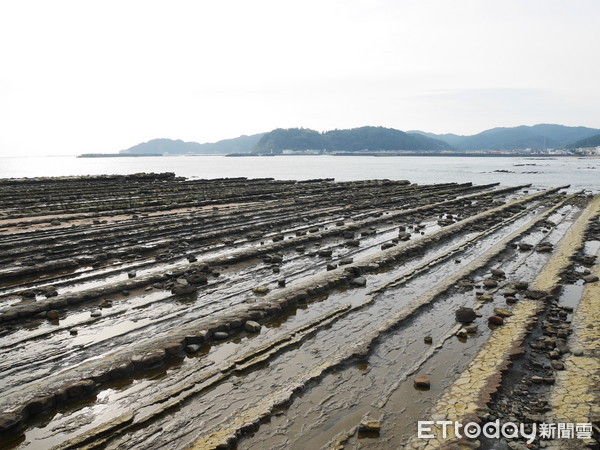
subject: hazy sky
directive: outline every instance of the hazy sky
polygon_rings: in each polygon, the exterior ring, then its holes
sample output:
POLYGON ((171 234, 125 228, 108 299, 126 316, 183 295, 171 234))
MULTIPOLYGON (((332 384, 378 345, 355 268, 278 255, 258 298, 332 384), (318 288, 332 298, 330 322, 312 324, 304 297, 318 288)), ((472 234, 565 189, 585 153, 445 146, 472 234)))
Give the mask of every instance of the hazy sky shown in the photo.
POLYGON ((0 4, 0 155, 114 152, 157 137, 207 142, 284 127, 303 127, 322 130, 370 125, 444 133, 473 134, 492 127, 554 123, 600 127, 600 0, 294 0, 93 1, 3 0, 0 4))

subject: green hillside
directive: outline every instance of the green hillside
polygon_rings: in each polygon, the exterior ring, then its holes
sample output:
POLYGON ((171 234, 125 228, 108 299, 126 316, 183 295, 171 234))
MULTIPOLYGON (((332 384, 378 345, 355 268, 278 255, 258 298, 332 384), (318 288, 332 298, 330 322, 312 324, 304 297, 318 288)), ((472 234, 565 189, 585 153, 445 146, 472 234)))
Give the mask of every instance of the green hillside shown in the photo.
POLYGON ((327 131, 323 133, 303 128, 277 129, 265 134, 255 146, 252 151, 259 154, 280 154, 285 150, 299 151, 304 150, 339 151, 347 152, 368 151, 421 150, 444 150, 451 149, 451 146, 442 141, 419 135, 409 134, 395 129, 380 127, 362 127, 352 129, 327 131))

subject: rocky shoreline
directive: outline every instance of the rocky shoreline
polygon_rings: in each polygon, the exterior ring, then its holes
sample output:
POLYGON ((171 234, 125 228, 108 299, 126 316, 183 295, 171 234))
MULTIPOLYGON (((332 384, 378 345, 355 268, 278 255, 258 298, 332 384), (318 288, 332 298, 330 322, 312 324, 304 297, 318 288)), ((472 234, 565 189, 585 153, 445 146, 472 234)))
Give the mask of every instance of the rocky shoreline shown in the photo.
MULTIPOLYGON (((451 284, 430 297, 423 282, 431 271, 442 270, 449 281, 464 265, 465 275, 457 279, 460 289, 485 289, 476 296, 484 304, 489 292, 504 284, 505 271, 492 267, 491 277, 477 278, 486 260, 478 245, 506 242, 496 252, 532 256, 530 271, 538 271, 568 226, 557 222, 568 221, 591 200, 588 196, 562 194, 560 188, 530 193, 528 185, 505 188, 459 184, 415 185, 405 181, 382 180, 339 183, 329 179, 298 182, 261 179, 186 180, 173 174, 138 174, 134 175, 0 180, 0 343, 7 357, 1 368, 7 373, 0 384, 0 436, 7 445, 23 447, 63 442, 64 448, 97 439, 110 445, 138 447, 132 428, 160 426, 169 396, 189 403, 204 399, 204 393, 193 389, 187 378, 218 389, 229 377, 260 369, 260 362, 295 357, 294 346, 325 333, 324 323, 345 323, 348 330, 364 309, 374 318, 385 301, 376 299, 416 282, 411 292, 425 296, 390 315, 399 319, 371 336, 380 336, 412 317, 420 317, 431 303, 453 293, 451 284), (77 417, 87 408, 97 408, 104 394, 120 397, 110 417, 66 432, 63 415, 77 417), (157 398, 148 404, 132 390, 139 378, 157 398), (144 419, 138 412, 164 405, 144 419), (542 238, 536 244, 522 238, 532 233, 542 238), (52 425, 54 432, 41 431, 40 422, 52 425), (125 383, 124 391, 114 391, 114 383, 125 383), (115 433, 107 439, 105 429, 115 433)), ((490 416, 511 418, 504 405, 519 405, 516 399, 543 398, 542 388, 552 383, 548 367, 559 371, 560 360, 542 361, 537 357, 523 366, 529 394, 504 390, 490 408, 490 416)), ((549 308, 530 337, 534 351, 567 352, 569 310, 549 302, 549 308)), ((211 446, 231 446, 273 413, 272 404, 251 420, 252 427, 236 426, 219 438, 210 437, 211 446)), ((372 354, 369 325, 363 328, 364 349, 329 357, 341 367, 372 354)), ((564 280, 594 282, 591 275, 573 267, 564 271, 564 280)), ((511 311, 495 304, 489 322, 500 327, 511 311)), ((457 337, 483 343, 488 332, 465 329, 457 337)), ((190 435, 211 437, 212 425, 188 425, 190 435)), ((335 364, 314 372, 317 383, 335 364)), ((518 289, 504 291, 506 302, 517 297, 518 289)), ((592 266, 596 259, 580 254, 581 263, 592 266)), ((192 443, 174 434, 177 447, 192 443)), ((585 240, 598 240, 591 226, 585 240)), ((454 325, 440 315, 441 328, 454 325)), ((309 362, 302 362, 307 374, 313 373, 309 362)), ((222 415, 214 413, 215 427, 222 415)), ((431 278, 431 290, 440 281, 431 278)), ((242 401, 232 393, 231 402, 242 401)))

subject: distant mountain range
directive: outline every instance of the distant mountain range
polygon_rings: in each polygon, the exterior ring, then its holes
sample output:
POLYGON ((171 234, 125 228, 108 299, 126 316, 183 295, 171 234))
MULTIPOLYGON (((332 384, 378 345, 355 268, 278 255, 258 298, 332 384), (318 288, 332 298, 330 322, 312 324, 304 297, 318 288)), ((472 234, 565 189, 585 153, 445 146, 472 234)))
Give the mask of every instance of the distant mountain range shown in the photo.
POLYGON ((120 155, 163 154, 171 155, 190 154, 229 154, 233 153, 280 154, 287 150, 297 151, 312 150, 331 152, 371 152, 400 150, 405 151, 422 151, 435 152, 439 151, 496 150, 508 151, 529 149, 539 150, 588 147, 600 146, 600 129, 549 124, 541 124, 533 126, 521 126, 509 128, 495 128, 470 136, 464 136, 453 134, 436 134, 419 131, 404 132, 396 129, 369 126, 351 129, 322 132, 302 128, 278 129, 269 132, 223 140, 213 143, 185 142, 181 140, 155 139, 121 151, 120 155))
POLYGON ((415 131, 409 133, 417 133, 429 137, 442 140, 457 150, 517 150, 529 148, 533 150, 559 149, 564 148, 578 141, 600 133, 600 129, 581 127, 572 127, 550 124, 540 124, 532 126, 521 126, 509 128, 495 128, 470 136, 463 136, 452 134, 446 134, 438 135, 431 133, 415 131))
POLYGON ((235 138, 223 140, 213 143, 207 143, 185 142, 181 140, 173 140, 164 138, 151 140, 147 142, 139 144, 118 153, 123 154, 168 154, 172 155, 191 154, 217 154, 240 153, 249 153, 262 137, 264 133, 249 136, 245 135, 235 138))

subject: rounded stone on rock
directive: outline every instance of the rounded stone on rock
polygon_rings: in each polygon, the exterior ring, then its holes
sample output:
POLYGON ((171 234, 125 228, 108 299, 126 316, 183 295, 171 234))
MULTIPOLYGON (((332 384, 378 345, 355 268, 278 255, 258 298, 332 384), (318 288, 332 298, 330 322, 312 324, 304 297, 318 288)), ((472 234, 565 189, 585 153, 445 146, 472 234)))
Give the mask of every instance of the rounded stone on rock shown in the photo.
POLYGON ((519 281, 515 283, 514 286, 516 290, 525 290, 528 288, 529 284, 528 282, 524 281, 519 281))
POLYGON ((433 340, 431 336, 425 336, 424 339, 424 343, 429 344, 430 344, 434 341, 433 340))
POLYGON ((502 317, 495 315, 488 317, 488 322, 495 325, 502 325, 504 324, 504 320, 502 317))
POLYGON ((265 286, 259 286, 252 289, 253 293, 261 295, 269 292, 269 288, 265 286))
POLYGON ((597 282, 599 281, 599 277, 595 275, 586 275, 588 276, 584 276, 583 279, 585 282, 586 283, 592 283, 597 282))
POLYGON ((55 310, 51 310, 47 312, 46 315, 49 320, 56 320, 59 318, 59 314, 58 311, 55 310))
POLYGON ((358 278, 354 278, 351 282, 352 285, 355 286, 361 287, 366 286, 366 279, 363 277, 356 277, 358 278))
POLYGON ((185 351, 188 353, 192 354, 198 352, 200 348, 200 345, 196 344, 190 344, 185 347, 185 351))
POLYGON ((249 320, 250 321, 246 321, 244 325, 244 329, 248 332, 252 333, 256 333, 260 332, 261 328, 261 325, 257 322, 249 320))
POLYGON ((490 279, 485 279, 483 282, 484 287, 489 288, 493 288, 497 287, 498 284, 496 280, 490 279))
POLYGON ((465 307, 461 307, 455 311, 455 320, 461 323, 468 323, 473 321, 477 318, 475 311, 471 308, 465 307))
POLYGON ((229 336, 230 335, 226 332, 222 331, 218 331, 214 333, 214 338, 217 340, 223 340, 228 338, 229 336))
POLYGON ((565 368, 564 364, 562 362, 554 360, 552 360, 551 363, 552 368, 555 370, 564 370, 565 368))
POLYGON ((491 274, 497 277, 505 277, 505 273, 503 270, 497 269, 491 269, 491 274))

